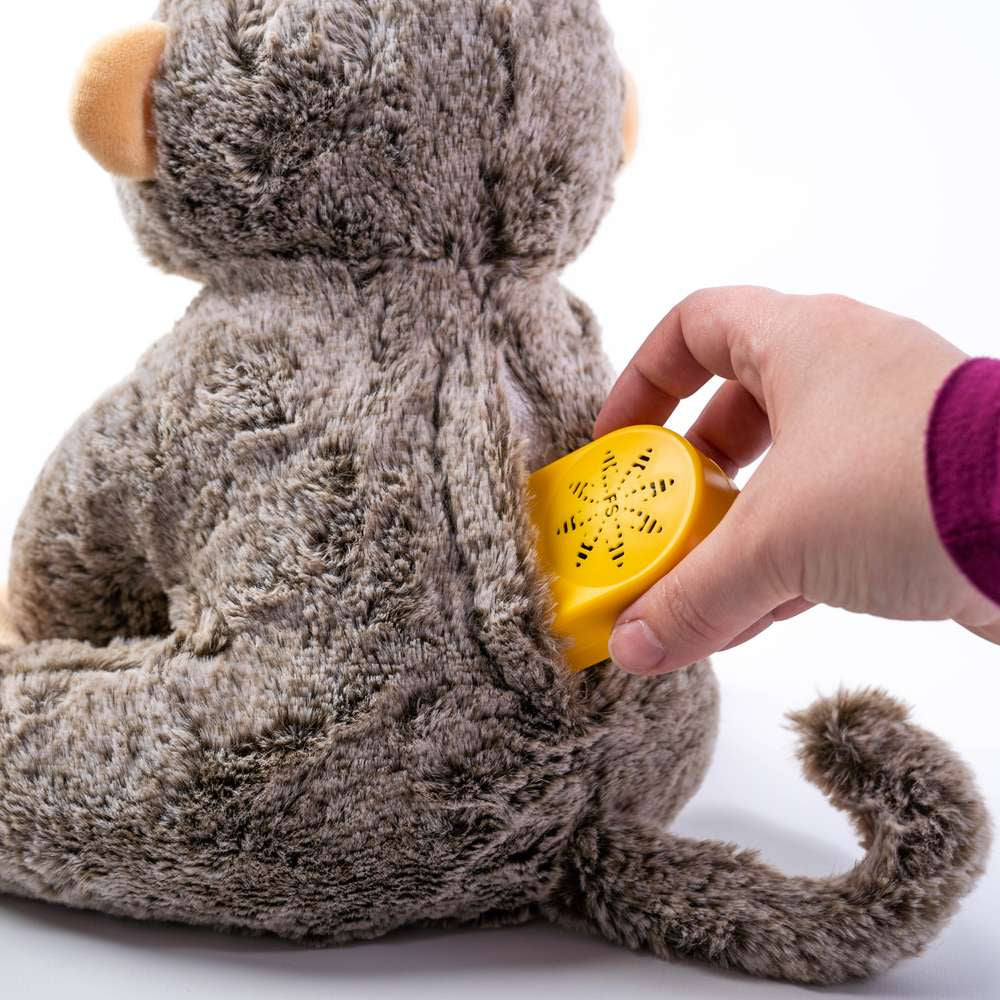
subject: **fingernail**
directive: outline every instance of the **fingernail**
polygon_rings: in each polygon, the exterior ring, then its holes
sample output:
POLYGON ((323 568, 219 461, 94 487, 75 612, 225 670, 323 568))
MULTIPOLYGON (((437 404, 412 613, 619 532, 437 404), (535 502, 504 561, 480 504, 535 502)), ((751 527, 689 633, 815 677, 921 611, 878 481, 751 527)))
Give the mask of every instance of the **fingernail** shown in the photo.
POLYGON ((654 632, 644 621, 638 620, 620 626, 614 630, 610 643, 610 651, 613 662, 624 671, 631 674, 644 675, 652 673, 665 657, 665 650, 654 632))

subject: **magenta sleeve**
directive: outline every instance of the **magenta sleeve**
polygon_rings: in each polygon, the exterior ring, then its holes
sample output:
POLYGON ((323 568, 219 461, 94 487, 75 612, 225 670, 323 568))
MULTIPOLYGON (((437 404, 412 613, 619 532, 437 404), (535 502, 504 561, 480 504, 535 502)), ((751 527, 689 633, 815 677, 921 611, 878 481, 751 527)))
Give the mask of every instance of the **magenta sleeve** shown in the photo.
POLYGON ((938 530, 947 549, 961 569, 979 589, 1000 605, 1000 360, 976 359, 966 363, 951 375, 939 393, 931 417, 927 440, 927 469, 931 499, 938 530))

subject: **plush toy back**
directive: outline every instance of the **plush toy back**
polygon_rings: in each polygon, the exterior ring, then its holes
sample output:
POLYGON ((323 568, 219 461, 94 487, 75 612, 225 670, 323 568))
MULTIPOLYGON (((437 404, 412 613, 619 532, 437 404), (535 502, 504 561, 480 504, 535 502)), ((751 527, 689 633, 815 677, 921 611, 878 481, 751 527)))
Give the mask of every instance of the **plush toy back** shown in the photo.
MULTIPOLYGON (((53 899, 123 913, 350 941, 414 922, 523 918, 557 876, 559 852, 594 793, 600 733, 615 734, 616 757, 605 765, 618 799, 626 742, 643 740, 643 702, 612 677, 591 700, 566 671, 548 628, 550 605, 536 566, 523 486, 528 470, 586 440, 609 379, 592 316, 557 284, 556 270, 583 247, 607 204, 622 157, 626 85, 596 3, 381 1, 198 2, 164 4, 158 22, 111 39, 88 62, 74 105, 77 132, 112 172, 142 246, 162 266, 199 277, 206 286, 177 328, 146 355, 136 372, 82 419, 47 466, 17 533, 10 585, 14 621, 26 645, 4 655, 6 722, 0 778, 11 831, 0 854, 3 883, 53 899), (53 779, 74 791, 53 797, 53 779)), ((707 670, 663 689, 689 692, 660 718, 693 716, 682 741, 692 760, 677 767, 674 733, 649 738, 648 766, 663 765, 662 796, 644 810, 665 817, 701 777, 713 736, 715 687, 707 670)))

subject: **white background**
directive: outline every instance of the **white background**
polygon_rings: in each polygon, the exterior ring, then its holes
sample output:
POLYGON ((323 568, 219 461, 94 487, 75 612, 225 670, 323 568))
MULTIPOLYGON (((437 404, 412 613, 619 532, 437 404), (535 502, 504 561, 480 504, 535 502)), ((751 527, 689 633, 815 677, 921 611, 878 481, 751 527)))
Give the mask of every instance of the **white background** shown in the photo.
MULTIPOLYGON (((1000 6, 993 0, 669 0, 607 0, 622 52, 643 91, 644 129, 638 160, 622 179, 616 209, 569 282, 599 311, 616 364, 622 366, 657 319, 680 297, 701 285, 759 282, 790 291, 839 291, 921 318, 971 353, 1000 353, 997 301, 1000 227, 1000 6)), ((64 117, 69 81, 83 51, 97 36, 146 17, 147 0, 101 0, 101 4, 60 3, 44 20, 33 3, 6 5, 0 80, 4 258, 0 416, 6 460, 0 485, 0 563, 6 563, 10 533, 42 462, 74 419, 180 316, 195 288, 147 268, 133 248, 108 182, 74 144, 64 117)), ((140 926, 0 898, 0 972, 5 997, 198 998, 402 997, 603 996, 766 997, 810 992, 632 955, 588 939, 536 926, 512 931, 409 935, 349 950, 304 952, 275 942, 251 942, 181 929, 140 926)), ((882 685, 911 702, 921 723, 950 740, 975 767, 995 813, 1000 815, 1000 651, 949 625, 898 625, 818 611, 718 660, 725 702, 720 750, 706 786, 680 819, 681 831, 749 844, 789 872, 821 875, 848 867, 858 854, 849 826, 797 772, 781 715, 840 685, 882 685)), ((995 868, 928 955, 873 983, 828 991, 830 996, 1000 997, 1000 865, 995 868)), ((689 407, 675 425, 683 431, 694 412, 689 407)))

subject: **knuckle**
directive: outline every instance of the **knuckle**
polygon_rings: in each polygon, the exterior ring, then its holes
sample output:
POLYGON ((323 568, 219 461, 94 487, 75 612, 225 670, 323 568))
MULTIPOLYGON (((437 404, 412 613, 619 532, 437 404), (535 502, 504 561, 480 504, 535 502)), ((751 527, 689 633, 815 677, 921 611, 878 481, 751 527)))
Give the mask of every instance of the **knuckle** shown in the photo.
POLYGON ((737 373, 748 369, 752 371, 763 373, 767 370, 773 354, 773 344, 776 338, 775 331, 770 324, 754 324, 746 330, 738 344, 733 346, 733 360, 737 373))
POLYGON ((726 290, 720 289, 703 288, 691 293, 682 301, 680 308, 682 315, 691 317, 696 316, 701 316, 712 311, 722 302, 726 290))
POLYGON ((803 561, 798 554, 797 533, 791 523, 789 524, 770 533, 753 536, 747 539, 747 550, 760 577, 761 588, 770 592, 776 601, 802 595, 804 583, 803 561))
POLYGON ((770 590, 776 600, 782 600, 801 595, 804 587, 804 568, 801 560, 788 554, 792 547, 770 545, 761 550, 757 562, 764 586, 770 590))
POLYGON ((763 287, 748 285, 737 285, 702 288, 690 294, 684 304, 692 311, 701 311, 755 304, 773 297, 778 294, 763 287))
POLYGON ((717 631, 694 599, 681 578, 675 574, 663 583, 659 596, 659 615, 661 626, 666 632, 670 642, 684 646, 699 647, 712 643, 717 637, 717 631))
POLYGON ((757 346, 767 340, 776 319, 787 309, 788 297, 767 288, 748 285, 701 289, 689 295, 682 305, 683 313, 690 319, 703 321, 709 318, 719 321, 727 329, 733 349, 757 350, 757 346))
POLYGON ((801 594, 799 546, 799 526, 794 511, 784 510, 779 518, 772 516, 761 518, 759 511, 768 507, 768 494, 763 495, 751 485, 737 503, 730 514, 732 529, 739 538, 741 551, 748 567, 756 574, 760 592, 773 598, 776 603, 801 594))
POLYGON ((841 315, 851 313, 863 307, 860 302, 848 296, 837 293, 826 293, 811 297, 810 301, 813 305, 829 315, 841 315))

